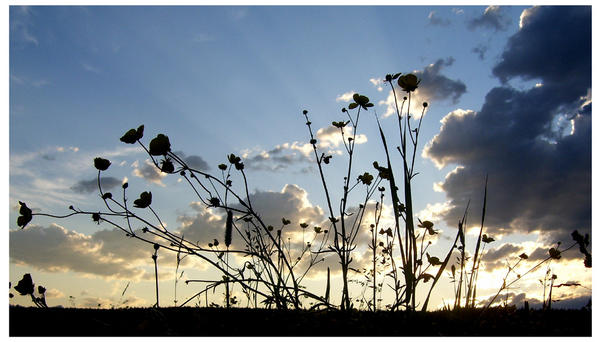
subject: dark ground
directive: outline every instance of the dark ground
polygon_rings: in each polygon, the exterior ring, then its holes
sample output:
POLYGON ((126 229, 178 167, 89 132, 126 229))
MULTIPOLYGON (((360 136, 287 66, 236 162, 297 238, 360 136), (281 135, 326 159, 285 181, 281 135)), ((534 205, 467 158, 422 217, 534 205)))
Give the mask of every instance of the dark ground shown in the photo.
POLYGON ((282 311, 259 309, 181 308, 83 309, 57 308, 43 309, 9 306, 9 336, 591 336, 592 311, 580 310, 523 311, 519 310, 491 309, 481 315, 481 310, 463 310, 456 312, 441 311, 422 313, 392 312, 334 312, 282 311))

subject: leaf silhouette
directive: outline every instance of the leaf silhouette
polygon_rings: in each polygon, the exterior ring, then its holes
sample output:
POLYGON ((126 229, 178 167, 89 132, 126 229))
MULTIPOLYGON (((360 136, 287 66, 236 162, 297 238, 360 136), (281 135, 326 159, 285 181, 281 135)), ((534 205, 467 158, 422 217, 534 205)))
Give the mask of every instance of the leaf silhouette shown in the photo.
POLYGON ((426 253, 427 257, 429 263, 433 266, 441 265, 442 264, 439 259, 438 257, 433 256, 433 257, 426 253))
POLYGON ((346 127, 346 125, 351 121, 341 121, 337 122, 335 121, 331 123, 333 124, 332 125, 336 127, 341 129, 345 127, 346 127))
POLYGON ((430 280, 434 278, 434 276, 430 274, 426 273, 424 273, 419 276, 419 279, 424 279, 422 280, 426 283, 430 280))
POLYGON ((427 229, 429 235, 434 235, 438 233, 438 232, 433 229, 434 224, 433 223, 433 222, 427 220, 425 221, 420 221, 419 219, 420 224, 417 226, 419 227, 427 229))

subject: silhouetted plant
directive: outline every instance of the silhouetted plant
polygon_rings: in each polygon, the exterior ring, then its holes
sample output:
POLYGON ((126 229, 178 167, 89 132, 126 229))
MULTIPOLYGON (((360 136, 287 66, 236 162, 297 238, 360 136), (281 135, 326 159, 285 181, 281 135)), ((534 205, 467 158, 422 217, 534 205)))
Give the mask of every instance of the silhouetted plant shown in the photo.
MULTIPOLYGON (((38 286, 37 289, 39 296, 35 296, 35 285, 33 282, 31 275, 28 273, 23 275, 22 279, 20 280, 14 288, 20 295, 25 296, 30 296, 33 302, 37 307, 42 308, 47 308, 45 297, 46 289, 42 286, 38 286)), ((9 286, 10 289, 10 283, 9 286)))
POLYGON ((154 251, 151 257, 153 261, 154 265, 155 277, 156 300, 155 307, 157 308, 161 307, 159 305, 159 291, 158 270, 158 264, 157 260, 158 256, 158 251, 160 247, 160 245, 156 243, 153 246, 154 251))
MULTIPOLYGON (((66 218, 76 215, 90 215, 93 222, 113 226, 128 236, 152 245, 156 287, 156 307, 159 307, 157 251, 172 251, 176 256, 174 305, 183 306, 204 296, 206 306, 220 306, 209 302, 208 293, 224 288, 224 307, 241 303, 234 293, 244 293, 248 306, 287 309, 311 308, 337 308, 349 311, 357 300, 373 311, 378 310, 384 286, 393 290, 393 301, 385 306, 390 310, 427 310, 432 293, 449 263, 455 290, 454 308, 461 307, 464 291, 464 308, 476 307, 477 281, 486 245, 495 240, 483 232, 487 202, 487 180, 486 176, 481 224, 471 264, 466 253, 465 231, 467 227, 468 202, 453 242, 443 259, 428 249, 439 233, 432 221, 414 216, 412 180, 419 174, 414 169, 423 118, 429 105, 424 101, 418 120, 411 112, 412 97, 421 82, 415 74, 396 74, 385 75, 385 81, 391 88, 398 127, 399 142, 396 148, 401 158, 401 166, 392 165, 388 141, 378 117, 374 115, 385 155, 385 162, 373 161, 374 174, 354 170, 360 115, 374 106, 368 97, 357 93, 348 107, 341 110, 345 118, 331 123, 337 129, 344 147, 345 170, 341 191, 336 199, 324 171, 334 156, 321 150, 306 109, 303 113, 325 198, 328 221, 326 226, 316 226, 309 222, 294 222, 282 217, 280 226, 275 227, 263 221, 253 204, 242 158, 232 153, 226 156, 226 162, 217 165, 220 174, 215 175, 190 167, 182 157, 173 151, 168 135, 158 134, 147 145, 143 143, 144 125, 127 130, 120 140, 126 144, 139 144, 160 172, 182 178, 203 206, 225 216, 223 244, 215 237, 210 241, 191 241, 183 235, 169 230, 153 207, 153 194, 149 191, 141 191, 132 204, 128 200, 129 183, 121 186, 122 197, 103 190, 100 174, 109 170, 112 162, 99 156, 92 162, 98 171, 97 182, 99 194, 105 205, 104 211, 87 211, 69 207, 70 213, 62 216, 33 212, 21 201, 17 223, 23 230, 35 215, 57 218, 66 218), (309 291, 301 284, 310 270, 330 254, 337 258, 342 276, 340 305, 331 302, 331 270, 327 267, 327 282, 323 296, 309 291), (220 272, 220 279, 187 279, 185 284, 201 284, 205 287, 180 304, 177 298, 177 286, 184 273, 179 271, 181 261, 188 256, 197 257, 220 272), (358 234, 366 224, 368 206, 374 206, 374 217, 370 228, 371 269, 356 270, 352 265, 358 234), (384 206, 384 194, 389 191, 393 217, 392 227, 382 227, 381 218, 384 206), (356 282, 363 286, 362 298, 352 298, 350 291, 350 270, 365 276, 356 282), (289 236, 291 224, 299 224, 302 231, 302 248, 293 249, 289 236), (416 302, 417 290, 424 288, 428 292, 422 304, 416 302), (455 249, 459 250, 458 267, 450 261, 455 249), (398 101, 396 90, 405 91, 402 101, 398 101), (241 261, 229 259, 230 254, 241 256, 241 261), (361 198, 355 206, 348 202, 357 197, 361 198), (377 190, 380 195, 378 200, 371 200, 377 190), (400 254, 400 265, 394 256, 400 254), (142 225, 141 232, 133 228, 142 225)), ((575 234, 573 238, 579 246, 591 268, 591 255, 588 251, 589 237, 575 234)), ((517 265, 528 257, 524 253, 509 270, 498 293, 487 307, 505 290, 520 278, 507 283, 509 276, 517 265)), ((525 273, 530 272, 547 260, 560 258, 560 250, 552 248, 548 258, 525 273)))
POLYGON ((573 239, 574 239, 579 246, 580 253, 581 252, 584 256, 584 263, 585 267, 590 268, 592 267, 592 256, 588 249, 590 243, 589 234, 585 234, 585 236, 582 236, 576 229, 572 234, 573 239))
MULTIPOLYGON (((528 260, 528 255, 524 253, 521 254, 515 264, 512 265, 508 264, 507 267, 508 269, 506 274, 503 279, 502 285, 492 299, 487 304, 484 309, 488 309, 493 303, 503 290, 507 290, 514 284, 520 280, 526 275, 537 269, 542 265, 552 260, 559 260, 562 256, 561 254, 569 250, 575 246, 577 242, 562 250, 559 249, 561 243, 557 241, 557 246, 553 247, 548 250, 548 256, 521 274, 515 271, 516 267, 523 261, 528 260), (511 281, 507 281, 511 273, 515 273, 516 277, 511 281)), ((545 291, 548 279, 551 279, 550 290, 552 287, 553 281, 557 277, 554 275, 550 277, 550 267, 548 266, 544 280, 540 280, 540 281, 544 287, 544 294, 543 296, 544 308, 546 305, 545 291)))

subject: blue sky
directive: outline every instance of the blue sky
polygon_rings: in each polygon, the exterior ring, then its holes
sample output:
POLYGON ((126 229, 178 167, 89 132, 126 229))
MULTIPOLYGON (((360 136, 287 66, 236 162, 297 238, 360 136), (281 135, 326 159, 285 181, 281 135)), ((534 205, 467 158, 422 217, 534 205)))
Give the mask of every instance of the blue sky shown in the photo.
MULTIPOLYGON (((212 215, 190 205, 194 196, 176 176, 165 177, 150 167, 142 150, 118 141, 126 130, 145 124, 145 143, 160 132, 168 135, 174 148, 202 168, 215 174, 230 152, 244 157, 252 193, 265 200, 265 210, 296 214, 314 206, 326 208, 316 166, 301 150, 309 139, 301 111, 307 109, 315 130, 345 118, 339 109, 348 104, 347 95, 356 92, 369 96, 375 106, 363 118, 358 131, 366 140, 358 146, 354 173, 373 172, 372 162, 384 158, 373 113, 379 116, 387 134, 395 134, 396 121, 387 115, 390 87, 380 82, 387 73, 413 72, 423 79, 417 97, 429 103, 418 151, 415 205, 423 219, 432 219, 448 239, 469 198, 474 218, 480 214, 485 174, 490 174, 488 232, 498 239, 488 271, 492 279, 505 258, 552 245, 557 240, 568 241, 571 230, 591 231, 591 8, 580 7, 561 12, 555 8, 460 6, 385 6, 265 7, 261 6, 97 7, 10 7, 9 66, 10 280, 16 282, 25 271, 56 289, 54 304, 69 305, 68 294, 77 292, 78 305, 110 300, 129 278, 137 284, 130 289, 139 306, 153 303, 151 281, 141 270, 149 265, 144 247, 123 260, 117 254, 127 249, 122 239, 108 239, 110 227, 94 224, 87 216, 58 221, 35 217, 33 226, 19 232, 16 223, 19 199, 38 212, 65 213, 71 204, 90 210, 102 207, 94 187, 93 157, 102 156, 114 162, 105 177, 115 190, 126 177, 135 192, 152 190, 156 207, 169 226, 184 231, 212 215), (59 255, 53 263, 42 254, 58 250, 76 253, 81 263, 59 255), (293 198, 297 208, 277 208, 278 198, 293 198), (80 248, 85 241, 99 248, 93 256, 80 248), (44 241, 43 236, 56 245, 37 249, 32 241, 44 241), (85 294, 73 284, 87 284, 85 294), (104 257, 119 261, 103 264, 104 257), (573 49, 581 52, 572 58, 573 49)), ((576 268, 591 289, 591 275, 574 255, 556 267, 557 272, 576 268)), ((335 155, 327 177, 341 189, 343 157, 335 155)), ((333 151, 342 149, 324 129, 320 138, 333 151)), ((441 256, 450 243, 441 238, 433 250, 441 256)), ((535 288, 533 283, 514 292, 535 288)), ((580 287, 576 295, 590 295, 580 287)))

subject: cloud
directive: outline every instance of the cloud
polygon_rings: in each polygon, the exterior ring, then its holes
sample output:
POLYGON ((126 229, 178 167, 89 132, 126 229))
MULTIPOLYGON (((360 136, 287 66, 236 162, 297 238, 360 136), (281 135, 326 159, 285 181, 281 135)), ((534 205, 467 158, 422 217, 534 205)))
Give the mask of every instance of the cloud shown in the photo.
POLYGON ((543 6, 530 8, 522 13, 529 13, 521 18, 523 27, 516 34, 509 38, 507 45, 501 57, 501 62, 494 67, 493 74, 503 82, 515 77, 520 77, 526 79, 544 79, 544 83, 563 84, 563 89, 558 95, 570 96, 574 93, 581 94, 581 87, 589 87, 591 79, 591 7, 587 6, 575 6, 547 7, 543 6))
POLYGON ((90 64, 86 62, 81 62, 81 67, 82 65, 83 69, 89 72, 96 73, 100 73, 100 69, 97 68, 97 67, 90 64))
POLYGON ((162 182, 162 180, 167 174, 160 171, 151 161, 147 159, 144 163, 144 165, 140 167, 138 161, 134 162, 133 166, 134 168, 132 174, 137 177, 142 178, 149 182, 154 183, 161 186, 166 186, 162 182))
POLYGON ((485 55, 489 48, 488 46, 483 44, 479 44, 470 51, 478 55, 478 57, 480 60, 484 60, 485 59, 485 55))
MULTIPOLYGON (((345 139, 347 143, 347 139, 353 137, 353 128, 349 125, 343 128, 344 138, 340 132, 340 129, 334 126, 329 126, 322 128, 317 131, 316 136, 318 143, 318 147, 321 149, 328 149, 332 150, 343 144, 345 139)), ((367 142, 367 137, 363 134, 357 134, 354 139, 355 144, 362 144, 367 142)))
POLYGON ((22 85, 31 86, 38 88, 40 88, 51 84, 51 82, 47 80, 43 79, 35 80, 31 80, 25 77, 22 77, 14 75, 10 75, 10 81, 18 85, 22 85))
MULTIPOLYGON (((508 305, 513 305, 518 308, 522 308, 526 300, 529 304, 529 308, 539 310, 542 308, 542 302, 540 299, 531 297, 526 293, 517 293, 512 291, 507 293, 504 292, 494 299, 493 305, 503 305, 505 299, 508 305)), ((589 303, 591 299, 590 295, 576 296, 578 295, 562 294, 563 295, 553 293, 552 300, 553 301, 552 306, 553 309, 566 309, 577 310, 581 309, 589 303)), ((492 295, 486 298, 478 300, 478 306, 485 306, 495 297, 492 295)), ((558 291, 556 288, 554 291, 558 291)))
POLYGON ((37 37, 32 32, 34 26, 31 18, 34 13, 33 9, 28 6, 10 6, 10 42, 17 45, 15 46, 24 47, 32 44, 37 47, 40 43, 37 37))
POLYGON ((139 148, 125 147, 119 147, 113 150, 97 151, 80 151, 78 147, 70 146, 47 146, 35 151, 10 154, 10 199, 11 203, 22 201, 47 211, 49 207, 54 205, 64 209, 66 203, 81 203, 89 200, 89 196, 84 196, 79 190, 88 189, 90 184, 83 180, 81 184, 73 184, 84 175, 94 173, 93 161, 95 157, 101 156, 110 159, 113 163, 110 168, 117 167, 120 160, 142 152, 139 148))
POLYGON ((373 84, 373 86, 375 86, 378 92, 382 92, 383 90, 383 79, 379 78, 372 78, 368 80, 370 81, 369 82, 373 84))
POLYGON ((248 12, 249 12, 248 8, 242 7, 233 7, 229 12, 232 19, 236 21, 238 21, 243 19, 248 16, 248 12))
POLYGON ((510 18, 506 15, 501 7, 497 6, 488 6, 485 10, 483 14, 479 16, 468 21, 467 26, 470 30, 474 30, 478 28, 483 28, 492 29, 495 31, 502 31, 507 29, 511 22, 510 18))
MULTIPOLYGON (((90 193, 98 191, 98 187, 97 178, 89 180, 81 180, 71 187, 72 190, 78 193, 90 193)), ((101 177, 101 185, 103 190, 109 190, 113 188, 122 184, 121 180, 114 177, 101 177)))
POLYGON ((48 288, 45 294, 46 294, 46 298, 51 299, 56 299, 65 297, 64 293, 57 289, 51 288, 49 290, 48 288))
POLYGON ((20 230, 10 230, 9 235, 9 255, 11 263, 20 264, 26 264, 40 270, 50 272, 60 272, 73 271, 108 278, 117 278, 130 280, 137 279, 144 275, 144 271, 136 266, 139 262, 147 261, 149 249, 147 244, 137 240, 127 239, 121 230, 101 230, 91 235, 87 235, 66 229, 55 224, 46 227, 32 225, 20 230))
MULTIPOLYGON (((280 192, 258 190, 250 194, 250 199, 254 209, 260 216, 265 225, 270 225, 279 229, 282 224, 282 217, 290 220, 291 224, 284 229, 288 233, 301 232, 298 224, 305 222, 311 225, 318 225, 326 219, 320 207, 312 205, 308 200, 307 191, 294 184, 286 184, 280 192)), ((185 215, 180 216, 178 220, 181 224, 180 232, 190 241, 198 241, 204 246, 215 238, 222 242, 225 228, 225 213, 215 211, 195 202, 191 205, 195 212, 193 216, 185 215)), ((233 244, 240 248, 244 247, 240 236, 236 233, 233 237, 233 244)), ((241 230, 245 226, 241 220, 237 222, 241 230)))
POLYGON ((421 80, 421 85, 417 93, 430 101, 437 100, 452 99, 453 103, 457 103, 458 99, 466 92, 466 86, 462 81, 456 80, 452 80, 441 74, 441 70, 446 67, 451 66, 454 62, 454 58, 450 57, 444 60, 439 58, 436 62, 429 65, 422 70, 415 73, 421 80))
POLYGON ((263 150, 252 152, 245 152, 243 156, 243 161, 246 167, 251 170, 257 170, 274 172, 287 171, 292 171, 300 173, 307 173, 312 170, 311 166, 315 157, 311 157, 310 152, 312 152, 312 145, 308 144, 304 145, 295 142, 292 144, 286 143, 281 145, 277 145, 273 148, 269 150, 263 150))
POLYGON ((435 11, 431 11, 428 15, 429 22, 431 25, 438 26, 448 26, 451 24, 450 20, 441 18, 437 16, 435 11))
POLYGON ((336 102, 349 102, 353 99, 353 95, 357 92, 353 91, 348 91, 350 92, 347 92, 337 96, 336 98, 336 102))
POLYGON ((185 152, 180 151, 176 151, 175 154, 182 158, 185 163, 191 168, 201 171, 206 171, 210 169, 209 165, 201 156, 195 155, 186 156, 185 152))
POLYGON ((457 109, 443 117, 441 130, 425 147, 423 154, 439 167, 455 164, 460 166, 450 172, 439 186, 450 200, 453 207, 445 216, 446 222, 451 223, 461 216, 467 201, 471 199, 471 212, 480 213, 483 198, 484 176, 489 173, 486 223, 492 234, 541 231, 547 239, 570 241, 570 232, 575 229, 589 233, 591 221, 591 7, 541 7, 530 10, 523 27, 509 39, 499 63, 494 67, 493 72, 504 84, 489 91, 479 112, 457 109), (542 85, 523 90, 515 90, 507 82, 516 77, 526 79, 539 79, 542 85), (568 124, 567 130, 560 122, 568 124))
MULTIPOLYGON (((413 117, 418 118, 421 112, 423 102, 436 101, 442 101, 451 99, 453 103, 457 103, 460 98, 466 91, 466 86, 461 80, 453 80, 443 75, 441 72, 445 67, 451 66, 454 62, 454 58, 450 57, 445 59, 439 59, 434 63, 428 65, 421 70, 416 70, 412 72, 421 80, 419 86, 412 96, 411 113, 419 113, 413 117)), ((395 113, 395 103, 392 91, 390 91, 386 100, 380 101, 379 105, 387 105, 387 109, 383 116, 386 117, 395 113)), ((405 93, 401 91, 396 92, 398 103, 401 103, 405 93)))
MULTIPOLYGON (((245 167, 252 170, 258 170, 274 172, 287 171, 291 170, 298 173, 307 173, 312 171, 315 160, 313 146, 309 143, 296 142, 286 143, 276 146, 269 150, 244 150, 242 156, 245 167)), ((326 126, 328 127, 318 129, 315 135, 318 151, 331 155, 343 155, 342 151, 339 149, 344 141, 341 134, 340 129, 334 126, 326 126)), ((355 144, 363 144, 367 142, 367 135, 359 133, 354 138, 355 144)), ((353 128, 349 126, 343 128, 345 141, 349 138, 353 137, 353 128)))
POLYGON ((25 80, 22 78, 15 75, 10 75, 10 80, 16 83, 16 84, 23 85, 25 84, 25 80))
MULTIPOLYGON (((253 207, 265 225, 274 227, 273 234, 282 227, 282 217, 292 222, 283 228, 282 241, 290 245, 291 261, 295 261, 308 241, 312 244, 311 250, 316 251, 321 240, 326 235, 323 231, 327 230, 331 240, 333 233, 326 213, 319 207, 309 202, 306 190, 296 185, 288 184, 280 191, 256 191, 250 195, 253 207), (315 226, 322 227, 322 232, 318 234, 313 230, 315 226), (308 223, 308 228, 302 229, 300 223, 308 223)), ((181 225, 178 232, 184 235, 187 240, 198 242, 201 246, 206 247, 215 239, 223 243, 225 227, 225 212, 217 212, 212 208, 207 208, 201 203, 195 202, 191 204, 194 213, 181 215, 178 219, 181 225)), ((313 260, 324 260, 311 267, 307 277, 313 279, 321 277, 329 266, 333 275, 340 272, 339 261, 333 253, 312 254, 313 260)), ((358 249, 364 250, 366 246, 369 236, 367 227, 369 223, 366 218, 357 238, 358 249)), ((245 242, 242 236, 234 228, 231 249, 244 250, 245 242)), ((295 268, 298 275, 304 272, 310 263, 311 255, 306 251, 301 261, 295 268)), ((369 263, 368 254, 362 252, 354 258, 353 267, 360 267, 369 263)), ((241 220, 236 220, 240 215, 233 214, 237 227, 243 234, 248 225, 241 220)), ((236 253, 235 260, 240 264, 245 260, 242 255, 236 253)), ((388 215, 387 222, 391 222, 391 208, 387 208, 388 215)), ((372 217, 372 207, 364 217, 372 217)), ((348 208, 347 212, 355 212, 357 208, 348 208)), ((349 222, 354 221, 351 217, 349 222)))
POLYGON ((482 257, 482 261, 486 270, 490 270, 502 268, 506 268, 506 260, 518 260, 518 256, 522 251, 522 247, 514 244, 508 243, 503 243, 500 247, 494 248, 489 249, 485 251, 482 257))

